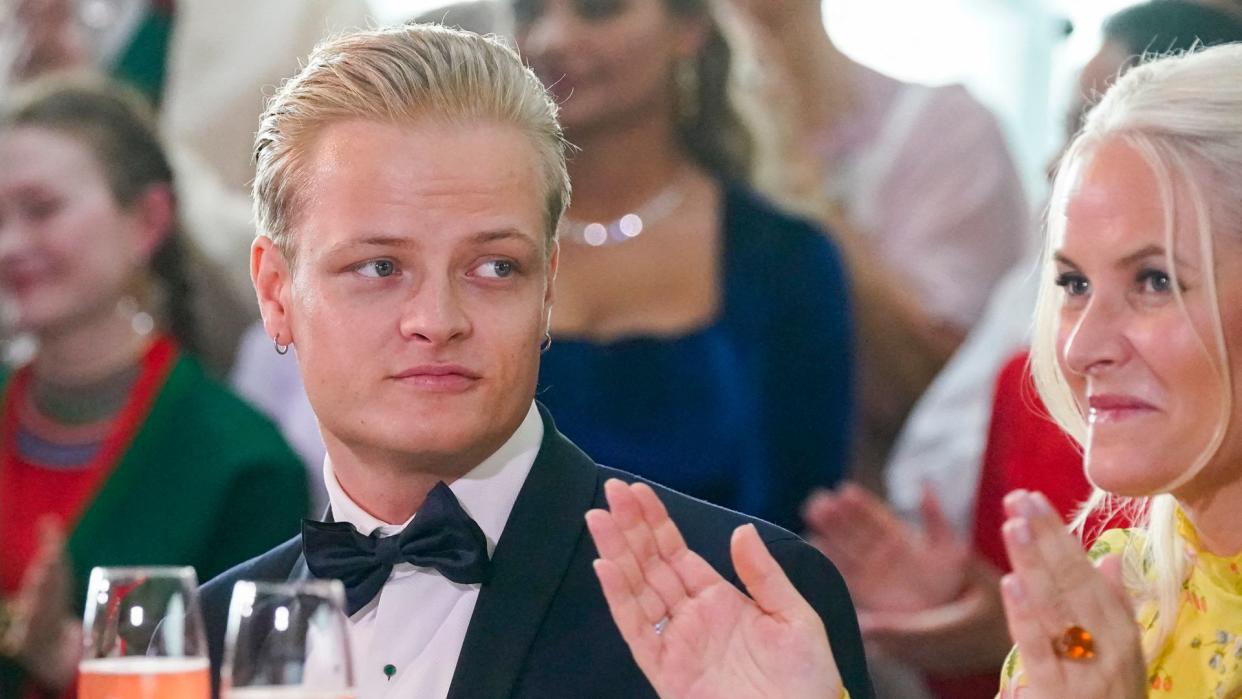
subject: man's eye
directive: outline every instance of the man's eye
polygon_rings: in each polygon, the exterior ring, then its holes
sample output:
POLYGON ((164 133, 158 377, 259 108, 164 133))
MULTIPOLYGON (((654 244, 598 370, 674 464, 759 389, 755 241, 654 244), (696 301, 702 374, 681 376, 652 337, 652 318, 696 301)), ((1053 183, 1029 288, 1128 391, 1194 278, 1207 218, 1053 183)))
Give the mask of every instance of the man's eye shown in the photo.
POLYGON ((395 263, 391 260, 383 259, 371 260, 363 263, 357 267, 357 271, 364 276, 375 278, 385 278, 393 275, 397 272, 395 263))
POLYGON ((491 279, 503 279, 512 276, 517 270, 516 264, 508 260, 490 260, 481 264, 475 268, 474 273, 478 276, 491 279))

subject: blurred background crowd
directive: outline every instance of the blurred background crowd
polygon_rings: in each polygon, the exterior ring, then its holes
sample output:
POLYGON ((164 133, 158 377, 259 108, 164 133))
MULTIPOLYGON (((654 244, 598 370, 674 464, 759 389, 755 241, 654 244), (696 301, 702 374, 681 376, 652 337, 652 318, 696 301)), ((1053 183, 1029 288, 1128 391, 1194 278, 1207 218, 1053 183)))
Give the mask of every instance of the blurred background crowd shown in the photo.
MULTIPOLYGON (((321 38, 356 26, 435 20, 506 38, 549 86, 570 142, 573 200, 562 226, 557 301, 538 391, 563 431, 597 460, 803 533, 835 561, 854 595, 881 697, 992 697, 1008 640, 995 582, 1008 565, 1000 539, 1001 497, 1015 487, 1044 491, 1068 519, 1090 493, 1075 447, 1043 413, 1027 373, 1025 346, 1035 300, 1035 265, 1047 170, 1094 98, 1142 55, 1242 40, 1242 2, 1227 0, 486 0, 454 4, 427 0, 0 0, 0 298, 5 368, 0 376, 0 623, 64 549, 72 572, 65 594, 80 602, 85 571, 98 564, 192 563, 203 580, 295 534, 301 516, 324 509, 323 448, 295 361, 262 332, 249 279, 253 139, 264 100, 321 38)), ((1 648, 0 677, 41 674, 36 640, 31 648, 1 648)))

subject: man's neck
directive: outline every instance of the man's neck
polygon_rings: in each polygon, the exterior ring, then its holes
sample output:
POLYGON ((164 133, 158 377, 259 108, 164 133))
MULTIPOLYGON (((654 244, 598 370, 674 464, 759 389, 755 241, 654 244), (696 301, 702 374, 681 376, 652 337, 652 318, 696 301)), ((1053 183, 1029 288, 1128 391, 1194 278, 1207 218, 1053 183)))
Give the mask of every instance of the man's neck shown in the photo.
POLYGON ((452 483, 466 474, 501 445, 486 445, 467 454, 459 454, 451 457, 402 454, 351 447, 325 434, 325 444, 332 467, 331 472, 344 493, 360 508, 368 514, 385 523, 399 524, 408 520, 420 509, 429 491, 439 482, 452 483))
POLYGON ((431 489, 439 482, 449 485, 470 473, 500 451, 520 431, 530 412, 522 414, 512 428, 501 432, 504 436, 482 440, 465 450, 450 453, 438 452, 399 452, 341 439, 320 425, 331 469, 327 472, 353 504, 367 514, 387 524, 402 524, 417 513, 431 489))

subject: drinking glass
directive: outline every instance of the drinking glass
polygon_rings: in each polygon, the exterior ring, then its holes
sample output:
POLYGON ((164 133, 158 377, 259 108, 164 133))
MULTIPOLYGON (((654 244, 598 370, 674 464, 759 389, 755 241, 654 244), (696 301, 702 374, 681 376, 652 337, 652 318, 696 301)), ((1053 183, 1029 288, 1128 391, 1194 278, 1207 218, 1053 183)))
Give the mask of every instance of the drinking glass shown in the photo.
POLYGON ((91 573, 84 616, 84 656, 79 666, 78 699, 210 699, 209 663, 197 593, 198 583, 192 567, 95 567, 91 573))
POLYGON ((307 580, 278 583, 239 582, 235 584, 230 607, 221 677, 223 698, 228 699, 348 699, 356 696, 347 618, 344 613, 344 588, 338 580, 307 580))

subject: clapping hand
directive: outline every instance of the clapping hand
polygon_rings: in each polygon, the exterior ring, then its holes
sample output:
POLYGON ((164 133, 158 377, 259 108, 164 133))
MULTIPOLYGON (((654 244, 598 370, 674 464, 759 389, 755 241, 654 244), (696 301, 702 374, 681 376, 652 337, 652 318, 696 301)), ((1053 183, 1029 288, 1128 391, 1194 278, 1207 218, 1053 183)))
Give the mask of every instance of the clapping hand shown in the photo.
POLYGON ((810 497, 804 509, 804 518, 809 528, 809 538, 837 567, 845 579, 859 612, 916 612, 946 604, 958 598, 964 589, 971 558, 970 545, 956 534, 946 519, 932 490, 925 487, 922 501, 923 533, 898 518, 886 503, 855 484, 846 484, 836 492, 820 491, 810 497))
POLYGON ((58 523, 46 517, 39 525, 39 545, 35 557, 27 570, 12 609, 13 619, 3 638, 3 652, 17 660, 45 688, 62 690, 72 682, 81 651, 82 641, 80 624, 70 614, 70 590, 72 581, 64 555, 64 535, 58 523))
POLYGON ((739 591, 689 548, 653 490, 643 483, 628 485, 613 479, 604 486, 610 510, 590 510, 586 519, 601 558, 594 565, 612 614, 637 663, 662 699, 788 699, 837 697, 842 694, 842 684, 821 619, 797 591, 767 550, 753 524, 734 531, 731 547, 734 566, 750 597, 739 591))
POLYGON ((1120 557, 1115 555, 1103 559, 1098 570, 1090 562, 1043 494, 1016 491, 1007 495, 1004 505, 1009 518, 1002 529, 1013 572, 1002 579, 1002 594, 1011 635, 1016 642, 1022 665, 1023 699, 1135 699, 1146 696, 1146 672, 1138 627, 1120 581, 1120 557))
POLYGON ((876 655, 891 657, 926 671, 949 674, 968 672, 996 672, 1011 645, 999 593, 999 570, 971 553, 969 544, 955 533, 943 513, 933 489, 925 486, 920 510, 924 524, 922 532, 899 519, 885 503, 856 485, 845 485, 837 493, 822 492, 810 497, 804 511, 812 542, 834 561, 844 576, 858 608, 859 624, 869 650, 876 655))

